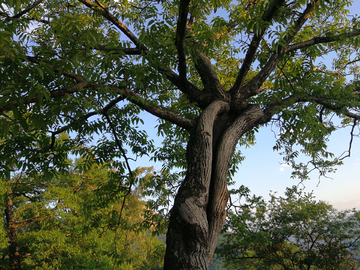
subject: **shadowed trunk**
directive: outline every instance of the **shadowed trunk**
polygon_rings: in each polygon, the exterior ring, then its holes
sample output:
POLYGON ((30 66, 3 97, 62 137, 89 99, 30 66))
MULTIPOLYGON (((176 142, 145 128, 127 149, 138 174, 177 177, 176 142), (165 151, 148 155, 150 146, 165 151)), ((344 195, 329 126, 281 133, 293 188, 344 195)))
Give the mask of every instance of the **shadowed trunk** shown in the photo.
POLYGON ((6 199, 5 212, 7 227, 7 236, 9 244, 9 257, 10 261, 9 264, 11 270, 20 270, 21 268, 21 259, 18 248, 17 237, 16 227, 14 213, 13 208, 12 191, 11 187, 9 187, 7 192, 6 193, 6 199))
POLYGON ((208 265, 213 255, 226 215, 225 208, 229 195, 227 187, 227 179, 229 167, 237 144, 242 135, 255 126, 263 116, 263 112, 258 106, 252 105, 247 107, 240 115, 234 116, 229 115, 230 107, 228 103, 221 101, 215 101, 205 109, 199 118, 196 130, 191 135, 187 150, 187 159, 188 165, 187 174, 179 190, 170 214, 170 222, 167 234, 167 245, 164 268, 165 270, 176 269, 208 269, 208 265))

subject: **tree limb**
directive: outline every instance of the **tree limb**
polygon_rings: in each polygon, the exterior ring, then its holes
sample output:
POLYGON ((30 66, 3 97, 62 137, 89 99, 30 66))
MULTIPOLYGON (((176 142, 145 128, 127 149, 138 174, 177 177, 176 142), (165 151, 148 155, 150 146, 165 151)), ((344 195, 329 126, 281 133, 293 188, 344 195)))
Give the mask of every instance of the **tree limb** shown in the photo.
MULTIPOLYGON (((270 24, 262 29, 259 34, 255 34, 248 49, 243 63, 240 69, 235 82, 233 86, 230 90, 231 95, 237 94, 239 90, 242 86, 254 60, 256 52, 260 44, 260 42, 264 35, 270 24)), ((280 6, 286 1, 284 0, 273 0, 268 8, 262 16, 261 20, 265 22, 269 22, 272 20, 280 6)))
POLYGON ((136 47, 142 50, 146 50, 148 49, 144 46, 146 45, 141 44, 136 36, 129 30, 125 24, 124 24, 111 14, 105 6, 98 1, 95 1, 98 3, 96 4, 88 0, 77 0, 92 9, 99 11, 101 15, 114 25, 122 32, 134 43, 136 47))
POLYGON ((229 101, 230 97, 223 87, 219 80, 217 75, 210 61, 206 56, 201 53, 195 57, 195 66, 200 75, 201 78, 204 86, 206 90, 210 91, 215 98, 216 99, 224 100, 225 101, 229 101))
POLYGON ((194 85, 189 82, 190 81, 186 80, 185 84, 180 77, 180 76, 170 69, 168 68, 163 67, 159 67, 159 71, 163 74, 166 75, 167 79, 181 91, 185 94, 189 96, 190 100, 191 100, 198 103, 200 108, 204 108, 208 105, 213 101, 211 93, 205 92, 207 91, 202 91, 194 85))
MULTIPOLYGON (((72 86, 52 91, 50 93, 51 98, 61 97, 65 95, 65 94, 69 94, 81 91, 90 86, 92 85, 87 82, 81 82, 72 86)), ((6 111, 11 110, 12 106, 18 107, 20 102, 16 101, 9 101, 7 105, 0 107, 0 113, 6 111)), ((39 100, 38 96, 35 96, 30 99, 26 96, 18 100, 24 105, 34 103, 38 101, 40 101, 39 100)))
POLYGON ((324 98, 316 97, 310 96, 312 97, 310 97, 306 99, 299 99, 298 102, 302 102, 313 101, 319 104, 324 106, 324 107, 333 111, 337 111, 342 110, 341 114, 343 114, 343 115, 353 119, 356 120, 360 120, 360 115, 351 112, 346 109, 343 111, 345 107, 346 106, 337 106, 325 100, 324 98))
POLYGON ((181 0, 179 4, 179 12, 177 24, 176 35, 176 39, 175 44, 177 48, 178 54, 179 63, 178 66, 178 70, 180 78, 185 82, 186 78, 186 63, 185 42, 186 31, 187 17, 189 8, 189 4, 190 0, 181 0))
POLYGON ((18 223, 15 224, 15 227, 16 229, 19 228, 26 226, 32 223, 40 220, 50 215, 50 213, 49 213, 44 216, 39 216, 32 218, 28 219, 25 221, 18 223))
POLYGON ((351 32, 330 37, 315 37, 309 40, 301 42, 288 46, 286 50, 285 51, 286 53, 289 52, 303 48, 309 47, 317 44, 328 43, 339 40, 341 38, 346 38, 350 37, 359 36, 360 34, 360 29, 356 29, 351 32))
POLYGON ((98 45, 93 48, 100 51, 111 52, 122 52, 126 54, 127 55, 139 55, 144 52, 141 49, 137 48, 107 48, 107 46, 105 45, 98 45))
POLYGON ((11 19, 15 19, 19 18, 29 12, 29 11, 37 6, 43 2, 43 0, 38 0, 36 1, 32 4, 31 4, 26 8, 18 13, 11 17, 6 18, 5 22, 6 21, 10 21, 11 19))
MULTIPOLYGON (((61 75, 63 75, 70 78, 74 79, 77 83, 86 83, 86 81, 80 76, 74 73, 66 71, 61 71, 61 75)), ((37 64, 41 64, 39 63, 43 60, 39 60, 37 57, 27 56, 26 55, 26 59, 27 59, 31 62, 37 64)), ((54 71, 59 72, 60 72, 60 69, 54 69, 54 71)), ((50 65, 51 67, 53 66, 51 65, 50 65)))
MULTIPOLYGON (((206 96, 198 89, 188 81, 186 79, 186 67, 179 70, 180 76, 176 74, 170 69, 166 67, 159 67, 159 71, 167 76, 168 80, 171 82, 183 92, 188 95, 196 102, 200 104, 210 104, 212 100, 206 96)), ((138 41, 137 37, 121 22, 110 13, 107 8, 98 1, 96 1, 97 5, 89 0, 77 0, 79 1, 87 6, 87 7, 98 10, 101 14, 101 15, 112 23, 126 35, 136 46, 138 50, 134 49, 129 49, 123 50, 129 54, 140 54, 147 51, 146 47, 138 41)), ((181 45, 185 37, 186 21, 187 14, 186 7, 183 7, 182 16, 179 24, 181 29, 177 29, 177 37, 181 45), (185 26, 182 25, 185 23, 185 26)), ((107 49, 102 46, 100 46, 96 49, 105 50, 107 49)), ((183 66, 185 62, 179 65, 183 66)))
MULTIPOLYGON (((152 105, 144 99, 129 89, 128 88, 122 89, 112 86, 109 87, 120 92, 122 92, 122 95, 126 97, 126 99, 153 115, 165 120, 173 123, 187 130, 188 130, 192 129, 195 125, 195 124, 194 120, 190 120, 182 117, 170 111, 167 111, 156 106, 152 105)), ((101 84, 100 87, 102 87, 101 84)))
POLYGON ((278 49, 276 53, 273 53, 269 60, 262 69, 244 88, 243 94, 246 99, 254 95, 256 95, 258 90, 271 73, 276 67, 279 62, 285 54, 290 42, 295 37, 307 20, 308 20, 315 10, 315 7, 320 0, 315 0, 310 2, 305 10, 298 18, 295 22, 290 24, 288 32, 284 39, 284 45, 278 45, 278 49))
POLYGON ((348 150, 344 152, 341 156, 342 156, 341 158, 340 156, 339 160, 344 160, 346 158, 350 157, 351 153, 352 143, 353 145, 354 130, 357 124, 357 119, 354 119, 352 127, 350 134, 350 138, 348 150), (347 155, 343 156, 344 154, 347 153, 347 155))
POLYGON ((263 123, 267 123, 273 116, 283 110, 284 108, 289 107, 296 103, 301 102, 315 102, 319 104, 328 109, 336 112, 341 110, 341 114, 357 121, 360 120, 360 115, 349 111, 344 107, 346 106, 337 106, 328 101, 324 98, 312 96, 307 97, 303 97, 296 95, 292 95, 276 103, 274 103, 270 105, 264 110, 264 114, 265 114, 261 122, 263 125, 263 123))

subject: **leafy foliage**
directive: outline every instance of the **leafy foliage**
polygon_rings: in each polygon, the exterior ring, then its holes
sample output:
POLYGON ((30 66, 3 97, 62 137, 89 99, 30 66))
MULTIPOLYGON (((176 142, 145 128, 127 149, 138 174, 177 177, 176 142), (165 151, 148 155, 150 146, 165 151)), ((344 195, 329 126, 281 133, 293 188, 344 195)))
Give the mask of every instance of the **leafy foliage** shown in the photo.
POLYGON ((224 229, 224 238, 217 250, 217 256, 224 260, 228 269, 355 269, 359 267, 358 258, 360 247, 359 233, 360 229, 360 213, 354 210, 340 211, 335 210, 331 205, 321 201, 316 201, 312 193, 306 193, 294 186, 286 190, 285 197, 276 196, 276 194, 271 194, 271 199, 267 202, 261 197, 251 196, 249 190, 243 186, 239 189, 232 192, 239 196, 240 205, 231 205, 228 211, 229 214, 224 229))
MULTIPOLYGON (((265 0, 230 1, 226 0, 201 1, 77 0, 7 0, 0 5, 0 178, 5 184, 22 174, 33 179, 38 178, 48 184, 70 170, 69 156, 74 155, 83 161, 78 171, 87 171, 93 166, 104 165, 115 174, 104 186, 105 192, 98 196, 100 202, 120 192, 124 196, 137 185, 133 164, 140 156, 163 162, 162 172, 149 178, 145 193, 152 198, 150 204, 157 215, 156 221, 151 218, 147 224, 157 223, 164 228, 170 202, 175 196, 175 206, 180 206, 186 201, 203 211, 201 220, 186 220, 191 216, 186 212, 173 210, 174 220, 182 220, 191 227, 202 226, 208 234, 192 247, 210 243, 205 249, 215 246, 221 227, 228 193, 226 188, 243 157, 236 146, 252 146, 260 126, 270 124, 278 126, 279 136, 275 149, 283 153, 285 161, 293 166, 295 177, 306 178, 310 170, 317 169, 322 175, 333 171, 333 166, 341 164, 341 160, 327 150, 328 136, 339 127, 334 124, 334 117, 345 126, 352 125, 352 136, 360 118, 359 71, 360 20, 356 15, 349 17, 350 0, 313 0, 309 1, 265 0), (146 113, 158 118, 158 133, 161 137, 161 146, 157 147, 144 129, 148 119, 146 113), (297 163, 300 152, 310 157, 310 163, 297 163), (333 59, 332 66, 322 60, 328 57, 333 59)), ((195 254, 213 254, 212 249, 195 254)), ((210 258, 194 261, 206 264, 210 258)))
MULTIPOLYGON (((62 174, 52 180, 45 182, 43 177, 14 177, 8 184, 12 190, 11 196, 14 206, 15 225, 17 230, 18 251, 21 255, 21 269, 67 269, 70 265, 76 269, 155 269, 162 265, 164 246, 161 241, 150 233, 155 227, 146 227, 142 225, 144 218, 145 202, 140 200, 139 195, 131 194, 124 197, 124 192, 120 191, 110 193, 105 191, 111 179, 109 171, 105 168, 93 165, 89 170, 81 173, 75 165, 68 173, 62 174), (111 196, 106 197, 101 193, 105 193, 111 196)), ((5 231, 9 224, 9 218, 4 218, 5 223, 1 234, 0 265, 5 268, 9 265, 9 255, 5 231)), ((4 203, 6 194, 3 194, 1 203, 4 203)))

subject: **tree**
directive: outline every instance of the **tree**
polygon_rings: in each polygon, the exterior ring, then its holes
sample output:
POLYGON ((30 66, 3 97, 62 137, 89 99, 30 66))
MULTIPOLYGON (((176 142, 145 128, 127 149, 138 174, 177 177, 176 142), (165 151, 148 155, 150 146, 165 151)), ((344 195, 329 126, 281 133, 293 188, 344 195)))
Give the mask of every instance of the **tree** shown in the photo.
POLYGON ((225 207, 229 196, 227 184, 242 158, 237 145, 252 145, 259 127, 272 123, 280 129, 276 149, 284 152, 286 162, 292 164, 296 175, 305 177, 312 166, 324 174, 342 162, 326 150, 327 137, 338 127, 332 121, 334 115, 340 117, 345 125, 356 127, 359 116, 358 48, 360 43, 359 19, 355 16, 347 17, 350 0, 315 0, 287 1, 283 0, 213 1, 207 2, 183 0, 179 1, 39 0, 7 0, 1 7, 1 31, 0 35, 1 67, 0 125, 1 129, 1 173, 6 182, 14 172, 41 172, 49 177, 66 168, 66 155, 72 152, 91 162, 107 162, 125 178, 128 189, 132 187, 131 160, 146 154, 157 161, 164 162, 163 175, 151 191, 160 195, 161 201, 154 202, 154 207, 169 202, 165 197, 172 193, 176 194, 169 219, 164 269, 206 269, 213 254, 226 216, 225 207), (163 146, 155 148, 153 142, 141 128, 145 111, 159 119, 158 131, 163 137, 163 146), (303 153, 311 157, 309 167, 294 160, 301 150, 293 145, 298 145, 303 153), (65 143, 57 144, 58 138, 64 131, 72 135, 65 143), (324 56, 334 59, 332 69, 320 61, 324 56))
POLYGON ((230 205, 229 214, 224 228, 225 234, 222 242, 216 252, 217 256, 223 259, 228 269, 359 269, 358 258, 360 247, 360 213, 354 210, 340 211, 335 210, 332 206, 322 201, 316 201, 312 193, 306 193, 294 186, 286 190, 284 198, 270 193, 270 199, 267 203, 262 197, 250 196, 249 190, 243 186, 239 189, 234 191, 239 197, 239 205, 230 205))
MULTIPOLYGON (((150 233, 155 228, 143 226, 145 204, 135 193, 124 196, 116 191, 111 181, 111 176, 105 167, 93 166, 81 174, 77 166, 73 166, 68 173, 60 175, 48 182, 40 175, 36 178, 23 176, 15 177, 9 182, 9 191, 2 198, 0 209, 6 213, 4 228, 8 235, 1 235, 0 243, 6 243, 8 239, 11 246, 1 245, 0 252, 0 268, 5 269, 24 269, 67 269, 71 266, 76 269, 158 269, 162 264, 165 249, 160 240, 150 233), (108 197, 102 196, 105 191, 108 197), (121 223, 116 222, 121 218, 121 223)), ((138 177, 149 170, 139 169, 135 171, 138 177)))

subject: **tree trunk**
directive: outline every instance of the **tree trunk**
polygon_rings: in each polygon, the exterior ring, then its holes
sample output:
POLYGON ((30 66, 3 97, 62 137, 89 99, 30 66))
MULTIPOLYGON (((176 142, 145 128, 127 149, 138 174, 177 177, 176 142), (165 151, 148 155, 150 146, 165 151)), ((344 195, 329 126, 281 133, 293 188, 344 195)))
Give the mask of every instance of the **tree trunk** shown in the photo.
POLYGON ((239 115, 231 115, 229 103, 221 101, 215 101, 204 110, 199 118, 196 129, 191 135, 187 150, 187 174, 180 188, 171 211, 166 243, 167 245, 164 266, 164 270, 177 269, 208 269, 208 265, 213 255, 226 215, 225 208, 229 195, 227 187, 227 179, 229 167, 237 144, 242 135, 257 125, 264 114, 258 106, 253 105, 249 106, 239 115))
POLYGON ((6 198, 5 213, 7 225, 7 234, 9 245, 9 257, 10 261, 9 264, 11 270, 20 270, 21 268, 21 257, 19 253, 18 246, 15 219, 13 208, 12 191, 11 187, 9 186, 8 190, 6 193, 6 198))

